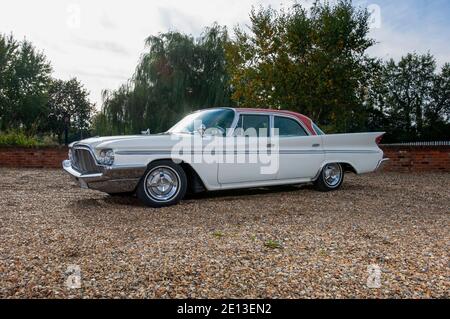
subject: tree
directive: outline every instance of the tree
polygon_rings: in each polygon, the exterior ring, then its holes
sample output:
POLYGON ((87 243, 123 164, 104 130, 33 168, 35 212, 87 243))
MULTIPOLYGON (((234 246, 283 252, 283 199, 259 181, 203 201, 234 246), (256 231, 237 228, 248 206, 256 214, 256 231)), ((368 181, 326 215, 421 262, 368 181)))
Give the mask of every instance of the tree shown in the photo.
POLYGON ((66 141, 69 128, 71 129, 73 134, 83 136, 83 132, 88 132, 90 125, 90 120, 94 110, 94 105, 89 102, 87 90, 83 86, 76 78, 67 81, 59 80, 52 80, 49 90, 49 96, 47 106, 48 117, 47 126, 48 131, 55 133, 58 137, 59 142, 61 143, 63 134, 66 130, 66 141))
MULTIPOLYGON (((190 36, 177 32, 170 32, 148 37, 146 41, 146 50, 141 59, 132 78, 118 89, 114 91, 105 91, 103 95, 104 99, 102 111, 104 115, 103 119, 110 123, 105 134, 112 133, 122 134, 137 133, 148 128, 153 132, 160 132, 166 130, 187 113, 202 108, 222 106, 228 106, 232 104, 230 97, 231 93, 226 70, 224 44, 228 39, 226 29, 217 25, 206 28, 200 38, 196 39, 190 36)), ((100 127, 94 127, 95 132, 100 132, 100 127)))
POLYGON ((426 129, 423 135, 424 139, 431 139, 450 140, 450 63, 446 63, 442 68, 441 73, 436 75, 434 77, 430 94, 430 103, 427 104, 424 113, 424 120, 426 129))
POLYGON ((409 54, 400 60, 398 65, 392 60, 387 63, 386 68, 386 81, 388 91, 387 100, 389 104, 387 111, 390 118, 394 120, 395 125, 394 129, 403 131, 400 134, 405 134, 405 138, 411 138, 415 139, 420 138, 423 131, 424 113, 425 105, 429 103, 430 95, 433 82, 436 65, 433 57, 429 54, 423 55, 409 54))
POLYGON ((233 98, 241 106, 281 108, 293 110, 306 114, 332 132, 358 130, 365 122, 362 93, 367 84, 367 70, 374 61, 367 56, 366 50, 375 43, 368 36, 369 29, 368 24, 369 14, 364 10, 359 11, 353 7, 350 1, 340 1, 335 5, 316 2, 309 12, 300 5, 295 5, 288 11, 276 11, 270 8, 266 9, 252 10, 250 17, 251 21, 250 34, 239 28, 235 29, 235 38, 227 46, 226 54, 233 92, 233 98))
POLYGON ((414 52, 401 58, 399 62, 392 60, 382 63, 380 72, 373 74, 372 84, 369 90, 368 102, 374 111, 378 111, 378 119, 382 119, 378 124, 379 128, 388 132, 385 140, 399 142, 435 139, 448 138, 450 98, 450 69, 448 64, 444 66, 440 74, 436 74, 436 63, 434 57, 430 54, 419 55, 414 52))
POLYGON ((47 93, 51 72, 51 67, 43 53, 37 51, 31 43, 26 40, 18 42, 11 36, 6 36, 0 35, 0 130, 13 129, 22 129, 29 134, 37 132, 41 121, 45 119, 45 107, 47 100, 47 93))

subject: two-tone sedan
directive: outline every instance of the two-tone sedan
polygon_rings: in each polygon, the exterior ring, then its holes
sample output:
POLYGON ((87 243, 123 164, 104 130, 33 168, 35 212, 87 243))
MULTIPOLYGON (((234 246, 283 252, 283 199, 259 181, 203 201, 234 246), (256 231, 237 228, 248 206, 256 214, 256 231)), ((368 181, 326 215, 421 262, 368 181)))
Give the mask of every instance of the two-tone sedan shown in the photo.
POLYGON ((187 191, 194 192, 312 183, 321 191, 331 191, 339 189, 343 182, 345 172, 362 174, 376 171, 385 160, 378 144, 384 133, 366 133, 326 135, 308 117, 291 111, 256 109, 215 108, 198 111, 187 116, 165 133, 153 135, 124 136, 92 138, 70 144, 69 159, 63 162, 63 168, 83 187, 111 194, 136 194, 147 206, 158 207, 173 205, 182 200, 187 191))

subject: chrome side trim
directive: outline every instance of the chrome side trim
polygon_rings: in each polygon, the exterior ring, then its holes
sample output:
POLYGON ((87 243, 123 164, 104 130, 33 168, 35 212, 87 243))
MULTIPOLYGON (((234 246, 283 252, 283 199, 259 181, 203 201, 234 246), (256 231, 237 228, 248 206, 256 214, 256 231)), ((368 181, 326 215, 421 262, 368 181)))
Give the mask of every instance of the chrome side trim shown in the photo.
MULTIPOLYGON (((313 149, 311 150, 279 150, 279 154, 328 154, 371 154, 379 153, 379 151, 373 150, 325 150, 313 149)), ((121 151, 116 151, 115 154, 120 155, 169 155, 173 152, 166 150, 123 150, 121 151)), ((246 150, 244 151, 234 151, 234 154, 240 154, 244 153, 246 154, 258 152, 257 150, 254 151, 246 150)), ((188 152, 179 152, 182 154, 203 154, 203 151, 193 151, 188 152)), ((224 154, 228 154, 228 152, 223 152, 224 154)), ((218 153, 217 149, 215 152, 218 153)))
POLYGON ((324 150, 324 153, 330 153, 334 154, 338 153, 342 153, 363 154, 371 154, 380 153, 380 151, 374 150, 324 150))

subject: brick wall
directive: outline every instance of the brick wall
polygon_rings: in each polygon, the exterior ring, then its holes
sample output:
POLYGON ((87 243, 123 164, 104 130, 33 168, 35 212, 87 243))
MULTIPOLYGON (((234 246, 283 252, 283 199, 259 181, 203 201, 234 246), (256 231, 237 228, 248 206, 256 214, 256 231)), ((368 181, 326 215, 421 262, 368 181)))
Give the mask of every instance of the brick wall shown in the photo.
MULTIPOLYGON (((385 166, 385 171, 411 172, 409 171, 446 172, 450 172, 450 145, 442 146, 412 146, 384 145, 380 147, 385 151, 385 156, 391 159, 385 166)), ((62 160, 67 159, 67 147, 30 148, 16 148, 10 147, 0 148, 0 167, 48 168, 60 168, 62 160)))
POLYGON ((67 158, 67 153, 68 151, 66 147, 19 148, 11 147, 0 147, 0 167, 12 167, 35 168, 62 168, 61 162, 67 158))
POLYGON ((450 145, 432 146, 420 146, 382 145, 381 147, 385 153, 385 157, 390 158, 390 161, 384 166, 384 171, 409 172, 450 172, 450 145))

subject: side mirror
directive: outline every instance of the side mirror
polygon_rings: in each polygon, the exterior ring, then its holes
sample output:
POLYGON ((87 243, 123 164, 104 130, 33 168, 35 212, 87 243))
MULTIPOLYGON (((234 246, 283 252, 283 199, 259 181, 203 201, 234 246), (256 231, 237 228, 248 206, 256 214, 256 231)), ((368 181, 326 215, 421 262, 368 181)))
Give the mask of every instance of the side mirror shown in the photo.
POLYGON ((206 129, 206 128, 204 124, 201 124, 197 129, 197 131, 200 135, 201 136, 203 137, 205 133, 206 129))

